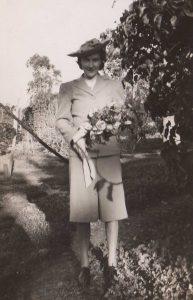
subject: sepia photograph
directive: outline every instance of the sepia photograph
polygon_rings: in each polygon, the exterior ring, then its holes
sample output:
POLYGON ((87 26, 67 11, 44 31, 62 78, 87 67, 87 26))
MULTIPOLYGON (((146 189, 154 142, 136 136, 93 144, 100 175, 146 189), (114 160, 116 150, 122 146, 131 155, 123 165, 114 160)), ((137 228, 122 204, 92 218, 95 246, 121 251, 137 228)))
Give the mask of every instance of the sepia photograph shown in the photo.
POLYGON ((0 55, 1 59, 0 76, 0 300, 99 300, 103 299, 126 300, 193 300, 193 0, 0 0, 0 55))

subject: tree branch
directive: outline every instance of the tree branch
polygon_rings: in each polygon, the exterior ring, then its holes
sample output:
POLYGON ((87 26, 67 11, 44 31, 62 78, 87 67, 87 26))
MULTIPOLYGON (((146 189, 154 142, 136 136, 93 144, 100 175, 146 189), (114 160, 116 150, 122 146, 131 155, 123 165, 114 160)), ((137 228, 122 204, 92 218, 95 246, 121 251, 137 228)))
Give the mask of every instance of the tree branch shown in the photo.
POLYGON ((36 135, 32 129, 18 118, 11 112, 1 103, 0 102, 0 107, 3 108, 10 117, 17 121, 19 125, 20 125, 34 137, 38 142, 50 152, 52 153, 63 161, 63 162, 68 163, 68 159, 59 154, 59 153, 52 148, 48 145, 40 138, 36 135))

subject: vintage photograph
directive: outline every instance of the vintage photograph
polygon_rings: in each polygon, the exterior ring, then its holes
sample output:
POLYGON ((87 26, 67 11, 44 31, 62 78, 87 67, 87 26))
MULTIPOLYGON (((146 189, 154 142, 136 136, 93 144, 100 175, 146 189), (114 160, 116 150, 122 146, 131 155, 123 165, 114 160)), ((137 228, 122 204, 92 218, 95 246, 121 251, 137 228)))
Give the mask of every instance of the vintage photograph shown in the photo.
POLYGON ((0 0, 0 56, 1 60, 0 77, 0 300, 99 300, 103 299, 130 300, 193 300, 193 0, 0 0))

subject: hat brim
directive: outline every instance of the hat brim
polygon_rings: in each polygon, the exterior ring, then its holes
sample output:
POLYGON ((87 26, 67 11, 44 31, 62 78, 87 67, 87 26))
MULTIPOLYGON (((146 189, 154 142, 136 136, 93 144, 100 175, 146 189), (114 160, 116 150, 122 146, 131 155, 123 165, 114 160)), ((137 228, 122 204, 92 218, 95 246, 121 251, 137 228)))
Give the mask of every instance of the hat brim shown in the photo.
POLYGON ((67 54, 68 56, 73 57, 82 57, 93 54, 97 53, 101 50, 105 48, 106 46, 110 41, 111 40, 105 40, 105 41, 100 43, 100 44, 96 46, 92 49, 90 49, 82 51, 78 51, 67 54))

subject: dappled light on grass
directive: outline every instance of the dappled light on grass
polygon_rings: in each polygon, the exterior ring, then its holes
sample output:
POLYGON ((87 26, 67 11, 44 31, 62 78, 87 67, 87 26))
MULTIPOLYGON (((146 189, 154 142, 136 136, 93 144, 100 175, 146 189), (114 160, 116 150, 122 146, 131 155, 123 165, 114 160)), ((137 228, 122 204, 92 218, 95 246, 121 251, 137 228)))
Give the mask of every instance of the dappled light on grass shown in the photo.
MULTIPOLYGON (((30 297, 34 299, 42 299, 46 297, 50 299, 98 299, 102 292, 104 280, 102 267, 106 261, 107 250, 104 224, 100 222, 91 224, 91 242, 93 246, 90 250, 90 256, 92 280, 91 286, 86 295, 77 287, 75 279, 79 271, 79 262, 75 260, 75 256, 79 259, 79 245, 76 234, 69 225, 68 219, 69 213, 69 193, 68 168, 51 156, 40 153, 30 159, 22 158, 16 162, 16 169, 10 185, 2 184, 0 188, 5 196, 1 204, 5 216, 12 216, 15 222, 9 218, 1 219, 2 233, 1 239, 0 266, 1 271, 0 278, 5 278, 5 271, 12 275, 19 271, 26 275, 26 269, 33 265, 33 275, 29 282, 29 286, 25 285, 24 290, 30 291, 30 297), (48 234, 51 227, 49 242, 46 246, 49 251, 49 259, 43 263, 44 252, 45 248, 38 249, 33 245, 48 234), (31 174, 36 181, 26 180, 26 173, 29 178, 31 174), (10 189, 18 192, 9 194, 10 189)), ((164 163, 158 155, 134 154, 123 159, 123 179, 129 218, 120 222, 120 227, 118 255, 118 274, 115 287, 119 299, 146 299, 157 299, 176 300, 180 295, 183 300, 188 294, 192 297, 192 286, 191 278, 192 274, 193 232, 193 220, 192 216, 193 206, 191 195, 176 193, 175 184, 167 171, 164 163)), ((117 299, 115 295, 110 295, 108 299, 117 299)), ((20 300, 16 296, 14 300, 20 300)))
POLYGON ((37 243, 41 243, 45 242, 49 235, 50 231, 50 227, 47 221, 46 222, 46 217, 44 213, 33 203, 29 203, 25 194, 20 192, 10 192, 5 194, 2 198, 1 205, 1 215, 13 217, 17 225, 21 226, 32 242, 37 243))
MULTIPOLYGON (((45 174, 45 172, 41 172, 43 171, 39 168, 39 174, 38 178, 36 172, 38 171, 33 169, 35 168, 29 163, 30 164, 25 165, 19 165, 20 163, 19 159, 18 161, 17 159, 15 163, 16 164, 16 168, 20 171, 18 172, 15 171, 13 174, 13 180, 17 181, 20 181, 21 177, 21 173, 23 176, 22 180, 26 183, 25 184, 36 186, 38 186, 42 183, 42 179, 52 178, 52 175, 45 174), (19 166, 17 166, 18 164, 19 166)), ((21 182, 17 182, 19 183, 21 182)))

